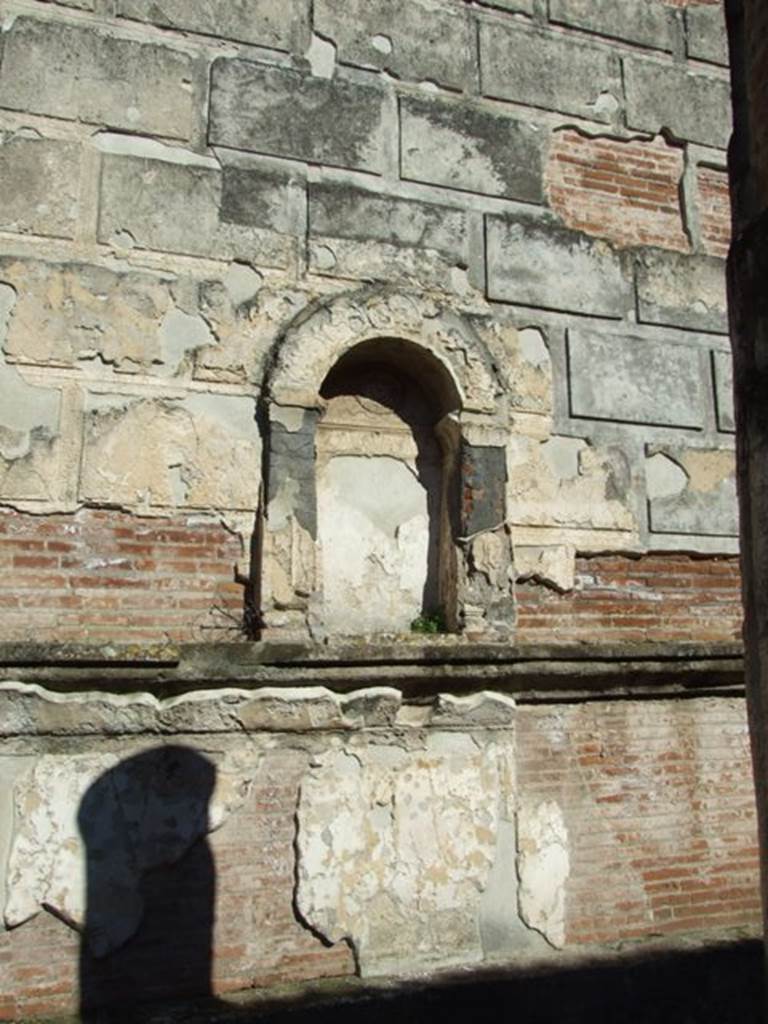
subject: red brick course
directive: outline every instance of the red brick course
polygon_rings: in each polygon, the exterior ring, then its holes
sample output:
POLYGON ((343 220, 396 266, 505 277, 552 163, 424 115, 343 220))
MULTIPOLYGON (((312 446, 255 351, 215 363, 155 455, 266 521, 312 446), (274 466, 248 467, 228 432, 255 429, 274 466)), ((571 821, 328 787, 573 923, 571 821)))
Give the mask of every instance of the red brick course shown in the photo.
POLYGON ((728 177, 726 172, 701 165, 697 171, 697 198, 702 246, 708 254, 724 258, 727 256, 731 235, 731 216, 728 177))

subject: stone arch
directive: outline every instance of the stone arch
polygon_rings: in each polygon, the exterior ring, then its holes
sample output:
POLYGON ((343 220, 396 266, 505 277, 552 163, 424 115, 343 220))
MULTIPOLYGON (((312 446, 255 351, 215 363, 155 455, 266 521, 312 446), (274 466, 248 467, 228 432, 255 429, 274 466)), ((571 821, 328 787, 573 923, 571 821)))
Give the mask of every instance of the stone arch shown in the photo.
MULTIPOLYGON (((379 413, 397 414, 411 431, 422 458, 429 443, 425 425, 440 453, 440 486, 425 483, 412 451, 413 468, 428 493, 431 566, 438 565, 437 583, 425 583, 424 592, 436 593, 450 631, 486 640, 509 638, 514 622, 512 555, 506 520, 506 444, 509 428, 505 396, 489 354, 468 320, 432 299, 386 289, 366 288, 319 301, 288 324, 276 343, 262 392, 262 424, 266 436, 260 561, 262 617, 268 637, 325 637, 342 632, 324 600, 324 567, 331 561, 321 542, 318 518, 318 473, 324 471, 322 433, 329 420, 338 427, 339 396, 351 396, 363 404, 376 397, 379 413), (429 410, 429 418, 409 423, 405 405, 400 410, 379 393, 367 394, 364 375, 384 366, 401 381, 411 397, 418 391, 422 410, 429 410)), ((386 457, 386 452, 362 443, 361 455, 386 457)), ((380 623, 375 632, 403 631, 402 621, 391 631, 380 623)), ((372 422, 370 437, 383 433, 372 422)), ((366 430, 356 423, 360 438, 366 430)))

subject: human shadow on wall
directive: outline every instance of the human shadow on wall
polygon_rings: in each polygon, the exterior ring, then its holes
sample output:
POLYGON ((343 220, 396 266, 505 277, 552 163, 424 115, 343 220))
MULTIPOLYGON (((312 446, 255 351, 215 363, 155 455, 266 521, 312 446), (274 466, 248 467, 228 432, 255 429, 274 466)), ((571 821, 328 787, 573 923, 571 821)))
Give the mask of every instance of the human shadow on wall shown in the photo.
POLYGON ((139 1003, 173 998, 203 997, 211 994, 212 932, 215 902, 214 861, 207 841, 209 805, 216 778, 216 768, 208 759, 189 748, 170 745, 149 749, 124 760, 103 773, 86 791, 78 811, 78 824, 86 850, 86 910, 80 950, 80 1009, 82 1021, 103 1022, 139 1003))

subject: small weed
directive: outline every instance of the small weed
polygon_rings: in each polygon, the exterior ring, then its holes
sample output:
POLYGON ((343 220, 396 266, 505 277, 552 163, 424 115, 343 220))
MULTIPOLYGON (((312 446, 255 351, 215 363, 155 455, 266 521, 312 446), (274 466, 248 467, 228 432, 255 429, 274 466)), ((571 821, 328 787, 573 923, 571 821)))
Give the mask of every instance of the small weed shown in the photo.
POLYGON ((447 628, 444 615, 441 610, 435 613, 427 615, 422 614, 415 618, 411 623, 411 632, 419 634, 438 634, 447 632, 447 628))

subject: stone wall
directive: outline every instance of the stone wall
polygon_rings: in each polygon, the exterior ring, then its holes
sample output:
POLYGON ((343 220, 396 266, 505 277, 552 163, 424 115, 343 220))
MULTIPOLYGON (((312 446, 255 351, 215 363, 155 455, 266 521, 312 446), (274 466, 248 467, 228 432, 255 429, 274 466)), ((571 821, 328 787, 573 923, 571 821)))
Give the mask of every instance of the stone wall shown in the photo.
POLYGON ((437 967, 554 958, 565 944, 594 953, 602 945, 682 932, 708 936, 755 925, 759 915, 748 738, 741 697, 705 697, 534 705, 492 692, 413 703, 392 687, 365 688, 340 697, 323 688, 209 691, 163 701, 149 696, 53 695, 32 684, 6 683, 1 687, 3 745, 0 808, 16 807, 15 834, 3 834, 0 861, 8 878, 4 933, 0 938, 0 1013, 7 1020, 74 1008, 78 973, 84 1005, 201 992, 219 993, 288 980, 433 970, 437 967))
MULTIPOLYGON (((266 483, 264 566, 254 566, 252 553, 268 423, 254 421, 257 402, 283 401, 264 385, 283 340, 308 313, 363 287, 351 308, 366 319, 355 338, 406 337, 440 360, 458 384, 463 442, 470 443, 475 369, 459 379, 458 345, 491 368, 493 443, 506 448, 507 484, 501 514, 525 576, 531 560, 572 562, 575 552, 671 550, 711 553, 735 552, 732 413, 723 270, 729 216, 724 167, 730 117, 724 35, 718 5, 626 1, 620 7, 569 0, 434 4, 425 0, 380 6, 295 0, 283 9, 265 1, 212 5, 91 0, 75 4, 9 0, 5 17, 0 75, 0 157, 10 189, 3 217, 0 502, 19 516, 71 515, 94 506, 120 530, 124 513, 158 518, 158 529, 193 516, 240 539, 236 570, 244 580, 263 572, 258 614, 272 630, 323 629, 303 590, 320 591, 322 579, 306 580, 308 554, 321 577, 323 537, 285 540, 277 525, 285 508, 268 508, 279 480, 266 483), (435 309, 462 334, 445 344, 426 330, 435 309), (285 565, 285 543, 301 549, 300 564, 285 565), (382 289, 397 289, 398 302, 376 300, 382 289)), ((468 579, 455 616, 482 633, 494 616, 459 551, 458 586, 468 579)), ((220 601, 216 573, 198 595, 214 618, 220 601)), ((322 381, 307 376, 308 401, 317 404, 322 381)), ((319 330, 317 321, 302 341, 305 360, 319 330)))
POLYGON ((731 233, 724 153, 730 130, 727 56, 720 4, 654 0, 3 0, 0 59, 0 499, 0 863, 5 929, 0 936, 0 1019, 19 1019, 132 998, 218 994, 286 981, 518 961, 668 936, 706 941, 755 931, 757 863, 744 705, 734 645, 741 624, 734 475, 734 421, 723 258, 731 233), (448 633, 428 641, 406 635, 410 622, 448 633))

